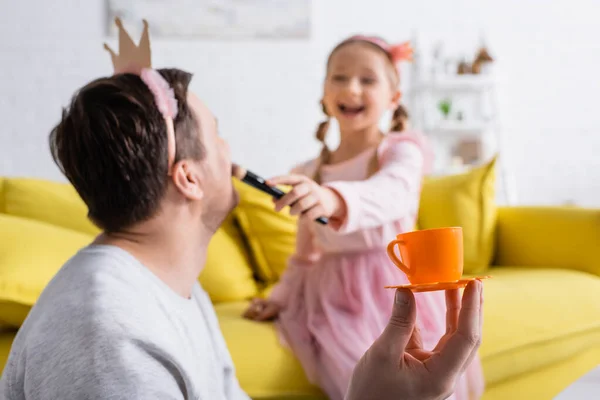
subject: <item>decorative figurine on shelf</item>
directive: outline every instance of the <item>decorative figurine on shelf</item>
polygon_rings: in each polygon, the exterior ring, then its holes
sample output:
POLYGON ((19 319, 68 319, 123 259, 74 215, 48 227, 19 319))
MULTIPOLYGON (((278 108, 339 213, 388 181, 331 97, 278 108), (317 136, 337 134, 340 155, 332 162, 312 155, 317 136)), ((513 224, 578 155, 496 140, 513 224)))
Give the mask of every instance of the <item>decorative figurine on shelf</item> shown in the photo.
POLYGON ((475 59, 472 65, 472 73, 475 74, 485 73, 489 72, 489 68, 492 62, 494 61, 485 47, 482 47, 477 54, 475 59))
POLYGON ((485 46, 482 46, 477 53, 473 62, 469 64, 464 57, 463 57, 458 65, 457 70, 457 75, 476 74, 488 74, 493 60, 485 46))
POLYGON ((458 75, 463 75, 472 73, 471 72, 471 65, 467 62, 465 58, 462 58, 458 65, 457 72, 458 75))

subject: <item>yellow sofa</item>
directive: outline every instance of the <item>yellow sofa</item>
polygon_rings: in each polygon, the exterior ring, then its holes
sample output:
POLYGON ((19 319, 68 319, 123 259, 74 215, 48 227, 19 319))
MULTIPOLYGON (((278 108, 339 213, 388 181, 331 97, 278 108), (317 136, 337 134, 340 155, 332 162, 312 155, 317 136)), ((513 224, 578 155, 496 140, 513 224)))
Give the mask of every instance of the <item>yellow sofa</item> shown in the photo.
MULTIPOLYGON (((465 230, 465 274, 488 273, 494 278, 485 282, 484 336, 480 352, 487 386, 484 399, 550 399, 579 377, 600 363, 600 210, 590 209, 543 207, 496 208, 493 199, 493 168, 493 164, 459 176, 429 179, 425 184, 418 228, 459 224, 465 230)), ((240 317, 250 297, 264 295, 280 276, 294 244, 295 220, 285 213, 273 213, 271 200, 255 190, 236 183, 242 201, 211 242, 206 266, 199 279, 213 300, 222 330, 234 360, 241 385, 255 399, 324 399, 319 389, 308 383, 298 362, 290 352, 280 346, 272 324, 250 322, 240 317)), ((87 220, 85 206, 70 185, 40 180, 19 178, 0 178, 0 346, 0 368, 4 365, 16 331, 48 281, 71 255, 91 241, 98 230, 87 220)))

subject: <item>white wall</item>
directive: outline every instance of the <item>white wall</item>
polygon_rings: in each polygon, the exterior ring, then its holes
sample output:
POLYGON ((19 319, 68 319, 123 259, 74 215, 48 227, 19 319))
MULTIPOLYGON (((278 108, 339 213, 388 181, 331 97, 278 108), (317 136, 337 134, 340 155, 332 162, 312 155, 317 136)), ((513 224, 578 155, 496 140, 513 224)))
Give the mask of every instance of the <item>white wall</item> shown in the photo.
MULTIPOLYGON (((269 175, 284 172, 294 163, 316 154, 318 147, 313 138, 314 127, 321 119, 318 104, 326 54, 339 39, 356 32, 375 33, 394 41, 408 39, 416 28, 426 46, 442 38, 449 49, 471 54, 478 43, 480 32, 484 31, 491 50, 497 59, 501 82, 499 91, 505 136, 504 156, 513 163, 520 202, 552 204, 572 200, 584 205, 600 206, 600 116, 599 107, 600 35, 600 3, 594 0, 550 1, 524 0, 487 1, 465 0, 422 0, 418 1, 362 0, 313 0, 313 40, 306 42, 253 42, 153 40, 154 66, 179 66, 194 72, 193 88, 219 118, 223 136, 230 141, 235 160, 258 173, 269 175)), ((92 78, 112 73, 109 57, 102 48, 104 37, 104 0, 17 1, 0 0, 0 175, 27 176, 63 179, 49 157, 46 137, 74 90, 92 78)))

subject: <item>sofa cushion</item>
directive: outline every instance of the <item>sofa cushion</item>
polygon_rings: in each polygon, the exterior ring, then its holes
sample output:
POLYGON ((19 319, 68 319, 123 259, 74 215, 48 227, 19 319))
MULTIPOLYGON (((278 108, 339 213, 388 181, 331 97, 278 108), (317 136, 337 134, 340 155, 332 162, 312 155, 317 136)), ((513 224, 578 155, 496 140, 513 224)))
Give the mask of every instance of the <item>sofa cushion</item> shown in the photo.
POLYGON ((497 250, 494 264, 499 265, 527 265, 533 267, 539 267, 568 268, 594 274, 600 276, 600 208, 588 208, 565 206, 521 206, 517 207, 503 207, 498 210, 497 239, 497 250))
POLYGON ((591 370, 598 367, 600 360, 600 345, 595 348, 589 348, 563 361, 536 370, 529 373, 516 376, 514 378, 496 385, 488 385, 481 400, 532 399, 549 399, 590 400, 590 396, 585 396, 585 387, 580 396, 556 397, 571 385, 591 370))
POLYGON ((297 219, 289 214, 289 208, 275 213, 272 197, 239 181, 234 181, 236 189, 240 195, 240 202, 234 211, 234 215, 239 222, 250 248, 251 252, 258 275, 264 282, 276 282, 286 268, 288 258, 293 254, 295 247, 295 240, 297 228, 296 223, 297 219))
POLYGON ((300 364, 289 350, 281 346, 275 329, 272 323, 259 323, 244 319, 240 316, 249 304, 245 302, 220 304, 215 306, 220 326, 233 360, 241 387, 254 399, 282 399, 288 396, 313 396, 320 397, 320 390, 308 382, 300 364))
POLYGON ((517 267, 492 267, 489 272, 494 278, 484 281, 484 314, 483 341, 480 350, 487 383, 494 384, 544 367, 564 360, 594 346, 600 346, 600 277, 586 273, 561 269, 548 269, 517 267))
POLYGON ((495 168, 496 160, 494 157, 489 163, 472 169, 465 173, 446 176, 427 177, 424 181, 421 198, 418 220, 418 229, 426 229, 453 226, 459 226, 463 228, 464 251, 464 273, 469 274, 483 273, 490 264, 494 253, 495 243, 496 210, 495 193, 495 168))
POLYGON ((74 255, 77 250, 87 245, 93 240, 92 236, 64 228, 53 226, 45 223, 8 215, 0 214, 0 324, 6 324, 19 327, 24 320, 30 308, 35 302, 47 284, 65 262, 74 255))
POLYGON ((4 200, 5 204, 4 213, 40 221, 91 235, 97 235, 100 231, 87 217, 88 208, 70 184, 37 179, 21 178, 6 178, 4 185, 4 200))

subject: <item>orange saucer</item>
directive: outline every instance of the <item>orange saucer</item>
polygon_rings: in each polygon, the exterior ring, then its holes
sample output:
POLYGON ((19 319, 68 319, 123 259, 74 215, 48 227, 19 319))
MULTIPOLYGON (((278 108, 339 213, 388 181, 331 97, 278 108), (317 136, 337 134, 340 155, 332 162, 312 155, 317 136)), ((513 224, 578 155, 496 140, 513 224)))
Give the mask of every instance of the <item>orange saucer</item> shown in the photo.
POLYGON ((492 278, 492 276, 480 276, 477 277, 455 281, 447 282, 439 282, 423 284, 410 284, 390 286, 385 286, 385 288, 390 289, 397 289, 404 288, 409 289, 414 292, 423 292, 432 291, 447 290, 452 289, 461 288, 465 287, 468 283, 475 280, 479 280, 492 278))

